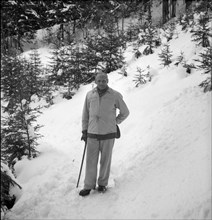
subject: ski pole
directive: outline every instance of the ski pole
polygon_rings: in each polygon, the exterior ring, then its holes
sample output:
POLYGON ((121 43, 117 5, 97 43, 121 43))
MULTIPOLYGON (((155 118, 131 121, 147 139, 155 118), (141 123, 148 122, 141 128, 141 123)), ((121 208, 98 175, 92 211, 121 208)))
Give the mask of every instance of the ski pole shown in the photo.
POLYGON ((86 150, 86 142, 85 140, 84 150, 81 164, 79 175, 77 184, 76 188, 78 188, 79 183, 82 169, 84 160, 84 158, 86 150))

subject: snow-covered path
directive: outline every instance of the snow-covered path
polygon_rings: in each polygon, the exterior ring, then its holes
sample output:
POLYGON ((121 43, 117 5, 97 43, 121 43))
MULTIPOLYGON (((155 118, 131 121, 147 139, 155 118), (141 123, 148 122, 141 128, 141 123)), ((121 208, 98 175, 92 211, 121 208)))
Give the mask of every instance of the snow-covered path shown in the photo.
MULTIPOLYGON (((126 97, 131 113, 130 118, 121 126, 122 138, 116 141, 114 149, 112 170, 110 184, 111 188, 104 195, 93 192, 88 198, 82 198, 78 196, 79 189, 75 189, 83 150, 83 144, 80 140, 80 112, 81 106, 74 103, 81 102, 85 92, 89 87, 80 92, 70 101, 63 101, 47 110, 42 116, 40 121, 46 124, 42 131, 45 136, 43 141, 48 141, 48 145, 44 143, 39 147, 44 149, 40 157, 31 161, 24 160, 16 165, 19 183, 23 186, 24 193, 9 215, 15 219, 132 219, 175 219, 208 218, 210 211, 210 163, 211 159, 210 138, 210 94, 203 94, 198 87, 191 86, 191 81, 199 80, 197 76, 192 76, 193 80, 187 78, 167 94, 166 90, 149 94, 147 90, 142 97, 138 91, 129 93, 126 97), (135 102, 139 97, 143 102, 135 102)), ((84 172, 79 186, 82 187, 84 172)), ((120 80, 120 76, 118 76, 115 80, 120 80)), ((151 90, 151 86, 144 89, 151 90)))
MULTIPOLYGON (((185 69, 172 65, 168 68, 161 68, 156 53, 148 57, 143 57, 131 63, 128 67, 129 76, 125 77, 115 72, 109 74, 109 86, 121 92, 130 110, 130 116, 120 126, 122 137, 116 141, 114 148, 109 189, 104 195, 92 191, 90 196, 83 198, 78 195, 79 190, 83 187, 84 169, 81 176, 80 187, 76 188, 77 181, 84 145, 80 140, 81 134, 81 112, 86 92, 91 89, 92 85, 82 86, 72 100, 63 100, 45 110, 38 123, 46 125, 40 130, 44 136, 39 145, 40 156, 30 161, 24 159, 16 163, 15 168, 19 184, 23 187, 22 194, 18 195, 18 201, 7 215, 7 219, 59 219, 189 219, 211 219, 211 93, 203 93, 198 85, 205 77, 198 72, 186 76, 185 69), (146 66, 151 64, 154 74, 152 82, 146 85, 135 88, 133 81, 136 66, 146 66)), ((193 50, 195 46, 187 45, 187 54, 193 50)), ((173 41, 172 47, 177 43, 173 41)), ((181 47, 185 47, 182 42, 181 47)))

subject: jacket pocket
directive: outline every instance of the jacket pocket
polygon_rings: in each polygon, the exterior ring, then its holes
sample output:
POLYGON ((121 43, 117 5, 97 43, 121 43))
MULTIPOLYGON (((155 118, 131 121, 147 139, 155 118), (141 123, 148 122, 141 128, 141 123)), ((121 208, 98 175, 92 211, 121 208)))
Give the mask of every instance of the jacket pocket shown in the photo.
POLYGON ((119 139, 121 136, 120 130, 118 125, 116 125, 116 137, 114 138, 119 139))

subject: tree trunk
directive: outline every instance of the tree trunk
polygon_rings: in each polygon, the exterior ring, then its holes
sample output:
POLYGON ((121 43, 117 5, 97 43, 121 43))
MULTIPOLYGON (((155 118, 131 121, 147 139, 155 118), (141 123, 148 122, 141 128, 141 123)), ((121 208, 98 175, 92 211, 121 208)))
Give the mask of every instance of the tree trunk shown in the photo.
POLYGON ((171 17, 176 17, 176 4, 177 0, 171 0, 171 17))
POLYGON ((60 40, 64 41, 64 25, 62 24, 60 24, 60 36, 61 36, 60 40))
MULTIPOLYGON (((26 119, 25 118, 25 114, 27 113, 24 113, 23 118, 23 122, 24 124, 23 125, 26 132, 27 137, 28 151, 28 159, 31 159, 32 153, 31 152, 31 148, 30 137, 28 124, 26 119)), ((22 102, 23 101, 20 102, 21 106, 21 111, 24 112, 24 108, 22 102)))
POLYGON ((76 20, 74 20, 73 23, 73 32, 71 33, 75 34, 76 28, 76 20))
POLYGON ((122 33, 124 33, 124 25, 125 11, 124 7, 123 5, 122 18, 122 33))
POLYGON ((187 11, 191 6, 192 4, 192 0, 185 0, 186 8, 187 11))
POLYGON ((163 0, 163 23, 166 23, 169 19, 169 1, 167 0, 163 0))

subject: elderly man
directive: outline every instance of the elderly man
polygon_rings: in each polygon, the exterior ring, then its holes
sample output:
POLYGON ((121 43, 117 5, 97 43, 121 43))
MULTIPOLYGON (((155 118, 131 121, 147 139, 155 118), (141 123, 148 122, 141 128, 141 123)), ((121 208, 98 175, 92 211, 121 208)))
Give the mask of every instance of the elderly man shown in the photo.
POLYGON ((112 152, 117 131, 117 125, 124 121, 129 115, 129 111, 120 93, 108 87, 108 78, 107 74, 103 73, 97 73, 95 80, 97 87, 87 93, 83 109, 82 120, 82 136, 81 140, 83 140, 87 143, 86 166, 84 184, 84 188, 80 191, 79 196, 85 196, 89 195, 91 190, 96 188, 96 180, 98 185, 97 190, 100 192, 104 192, 108 183, 110 172, 111 162, 112 156, 112 152), (99 155, 101 155, 100 162, 100 168, 99 172, 98 181, 97 180, 97 168, 99 155), (116 112, 117 108, 119 110, 119 114, 117 116, 116 112))

